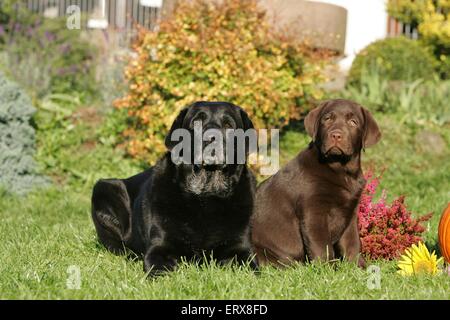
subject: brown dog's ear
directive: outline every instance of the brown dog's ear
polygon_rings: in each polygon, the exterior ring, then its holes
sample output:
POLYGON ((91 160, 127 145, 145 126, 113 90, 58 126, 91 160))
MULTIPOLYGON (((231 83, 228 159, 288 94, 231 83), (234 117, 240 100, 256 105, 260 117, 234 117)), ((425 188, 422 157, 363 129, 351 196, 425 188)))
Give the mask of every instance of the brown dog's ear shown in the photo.
POLYGON ((323 108, 327 103, 328 102, 323 102, 317 107, 310 111, 307 115, 304 120, 304 123, 305 129, 308 135, 315 141, 315 140, 319 126, 318 123, 320 114, 323 108))
POLYGON ((381 133, 379 128, 378 125, 373 117, 370 112, 363 107, 361 107, 363 113, 365 125, 364 126, 363 144, 363 148, 369 147, 376 144, 381 138, 381 133))
POLYGON ((170 150, 179 142, 176 141, 172 141, 171 138, 173 131, 182 127, 185 117, 188 111, 189 107, 187 107, 180 111, 180 112, 174 121, 167 135, 166 134, 165 143, 166 147, 170 150))

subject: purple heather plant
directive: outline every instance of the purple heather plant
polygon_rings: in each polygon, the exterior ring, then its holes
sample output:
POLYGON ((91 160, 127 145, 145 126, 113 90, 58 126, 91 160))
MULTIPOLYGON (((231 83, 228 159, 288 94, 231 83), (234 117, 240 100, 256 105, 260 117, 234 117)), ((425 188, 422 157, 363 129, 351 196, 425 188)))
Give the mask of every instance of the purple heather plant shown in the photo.
POLYGON ((370 171, 365 175, 367 182, 360 201, 358 216, 358 223, 360 236, 362 244, 362 252, 365 257, 369 259, 386 259, 390 260, 398 258, 406 249, 422 240, 421 234, 426 230, 421 224, 431 218, 432 213, 429 213, 416 219, 413 218, 405 203, 405 196, 401 196, 395 199, 392 203, 388 204, 386 200, 386 191, 383 189, 380 199, 376 201, 374 197, 381 180, 381 176, 376 176, 370 171))

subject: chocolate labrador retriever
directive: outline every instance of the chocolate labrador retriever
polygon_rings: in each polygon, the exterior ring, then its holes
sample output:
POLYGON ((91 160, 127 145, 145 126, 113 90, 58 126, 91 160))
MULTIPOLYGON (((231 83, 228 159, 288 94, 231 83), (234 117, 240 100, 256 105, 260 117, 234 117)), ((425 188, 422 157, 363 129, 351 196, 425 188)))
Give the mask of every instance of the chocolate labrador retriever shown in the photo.
POLYGON ((127 248, 144 258, 144 270, 152 275, 174 269, 181 258, 198 261, 212 256, 221 263, 232 261, 241 263, 249 262, 251 267, 257 269, 257 264, 251 248, 249 222, 253 208, 255 188, 255 178, 245 164, 220 164, 208 162, 195 163, 192 157, 192 162, 175 164, 170 151, 177 145, 172 139, 172 132, 183 127, 192 138, 196 121, 201 121, 200 131, 213 128, 222 131, 229 128, 247 130, 254 126, 243 109, 230 103, 222 102, 197 102, 182 111, 175 120, 165 141, 169 150, 155 166, 135 176, 125 179, 106 179, 98 181, 94 187, 92 198, 92 216, 100 242, 112 252, 121 253, 127 248))
POLYGON ((307 149, 301 152, 276 174, 261 184, 257 189, 255 212, 252 221, 252 240, 259 262, 263 264, 269 262, 281 265, 285 265, 294 261, 317 260, 327 261, 343 257, 356 262, 363 268, 365 264, 364 259, 359 255, 361 247, 357 224, 357 209, 361 193, 365 184, 361 168, 361 150, 377 143, 382 135, 371 113, 356 103, 342 98, 325 102, 310 112, 305 119, 305 127, 312 140, 307 149))

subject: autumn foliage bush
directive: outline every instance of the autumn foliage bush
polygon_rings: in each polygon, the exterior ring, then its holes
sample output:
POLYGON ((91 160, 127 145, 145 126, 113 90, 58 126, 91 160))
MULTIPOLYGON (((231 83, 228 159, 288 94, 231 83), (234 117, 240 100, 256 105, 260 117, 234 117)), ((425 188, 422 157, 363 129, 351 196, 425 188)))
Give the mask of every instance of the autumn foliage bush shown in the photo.
POLYGON ((422 240, 421 235, 426 229, 420 224, 430 219, 433 213, 427 214, 416 219, 412 218, 411 213, 407 208, 404 200, 404 196, 399 197, 390 204, 386 203, 386 194, 383 190, 381 197, 378 201, 374 201, 374 196, 379 185, 381 177, 377 177, 371 172, 366 174, 367 182, 359 204, 358 221, 360 236, 362 243, 362 252, 365 257, 371 259, 388 259, 390 260, 398 258, 406 249, 422 240))
POLYGON ((130 155, 138 159, 153 162, 165 149, 163 140, 173 120, 182 108, 198 100, 216 100, 229 101, 241 106, 247 111, 257 127, 263 128, 282 127, 291 119, 297 119, 309 109, 312 100, 321 98, 322 93, 317 84, 323 79, 320 65, 325 60, 322 55, 303 45, 273 33, 265 17, 265 13, 258 6, 256 0, 234 0, 217 2, 201 0, 179 1, 170 19, 162 22, 157 32, 141 29, 134 45, 135 58, 130 63, 126 71, 129 87, 127 95, 115 103, 116 107, 128 110, 129 128, 123 132, 126 147, 130 155))

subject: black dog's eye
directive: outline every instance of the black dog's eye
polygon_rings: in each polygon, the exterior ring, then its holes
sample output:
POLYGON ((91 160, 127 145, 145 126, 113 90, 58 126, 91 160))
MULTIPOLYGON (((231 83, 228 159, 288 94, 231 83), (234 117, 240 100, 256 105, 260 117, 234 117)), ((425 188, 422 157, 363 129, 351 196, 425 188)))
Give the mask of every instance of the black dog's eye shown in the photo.
POLYGON ((227 116, 223 117, 225 118, 222 122, 222 127, 225 129, 233 129, 235 128, 235 124, 234 121, 227 116))
POLYGON ((199 122, 203 127, 203 122, 207 119, 207 115, 203 112, 199 112, 193 117, 190 124, 190 128, 193 129, 194 127, 195 122, 199 122))
POLYGON ((359 124, 358 123, 355 119, 351 119, 348 121, 351 126, 355 127, 359 124))
POLYGON ((226 121, 223 123, 223 127, 226 129, 234 129, 234 124, 230 121, 226 121))

